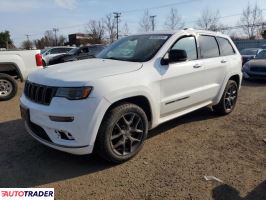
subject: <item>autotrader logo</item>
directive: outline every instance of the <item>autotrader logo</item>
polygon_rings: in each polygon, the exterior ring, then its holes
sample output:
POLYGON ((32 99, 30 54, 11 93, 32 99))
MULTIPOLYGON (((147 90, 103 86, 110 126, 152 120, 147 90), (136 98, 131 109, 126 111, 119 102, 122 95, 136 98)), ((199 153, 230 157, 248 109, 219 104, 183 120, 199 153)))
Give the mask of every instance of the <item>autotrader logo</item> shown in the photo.
POLYGON ((54 188, 0 188, 0 200, 54 200, 54 188))

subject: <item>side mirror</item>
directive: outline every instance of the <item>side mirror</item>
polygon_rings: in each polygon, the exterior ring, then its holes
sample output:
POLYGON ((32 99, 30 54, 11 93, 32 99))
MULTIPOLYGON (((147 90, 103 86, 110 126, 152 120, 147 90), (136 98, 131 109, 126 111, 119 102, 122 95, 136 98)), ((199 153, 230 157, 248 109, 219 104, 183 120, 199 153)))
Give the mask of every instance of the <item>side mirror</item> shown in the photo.
POLYGON ((173 50, 170 50, 169 54, 168 63, 182 62, 187 60, 187 54, 185 50, 175 49, 171 49, 173 50))

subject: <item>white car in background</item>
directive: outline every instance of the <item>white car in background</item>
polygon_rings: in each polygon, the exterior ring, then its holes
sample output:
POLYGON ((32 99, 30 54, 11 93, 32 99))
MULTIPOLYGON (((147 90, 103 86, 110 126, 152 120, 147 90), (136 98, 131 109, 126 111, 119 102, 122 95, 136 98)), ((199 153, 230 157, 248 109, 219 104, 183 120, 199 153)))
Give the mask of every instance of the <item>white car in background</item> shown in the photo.
POLYGON ((27 131, 38 141, 52 148, 74 154, 89 154, 94 150, 105 159, 114 162, 122 162, 128 160, 138 153, 143 145, 149 130, 167 121, 206 106, 212 106, 217 113, 224 115, 231 113, 235 107, 242 78, 242 59, 236 47, 229 37, 220 33, 189 29, 180 31, 158 32, 134 35, 122 38, 105 49, 93 59, 61 64, 31 74, 26 82, 24 92, 21 98, 21 112, 24 119, 27 131))
POLYGON ((42 50, 41 52, 43 59, 43 65, 45 66, 49 64, 50 59, 54 58, 53 57, 67 53, 75 47, 66 47, 62 46, 64 47, 49 47, 42 50))

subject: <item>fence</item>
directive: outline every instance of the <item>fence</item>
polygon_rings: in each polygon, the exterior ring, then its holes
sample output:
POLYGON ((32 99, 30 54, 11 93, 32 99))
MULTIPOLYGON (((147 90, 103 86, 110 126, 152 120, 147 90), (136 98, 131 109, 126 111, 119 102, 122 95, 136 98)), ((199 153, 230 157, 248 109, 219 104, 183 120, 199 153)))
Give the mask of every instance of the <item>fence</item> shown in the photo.
POLYGON ((266 39, 262 39, 264 40, 234 40, 235 45, 237 46, 238 50, 241 50, 247 48, 264 48, 265 50, 266 46, 266 39), (264 47, 262 46, 265 45, 264 47))

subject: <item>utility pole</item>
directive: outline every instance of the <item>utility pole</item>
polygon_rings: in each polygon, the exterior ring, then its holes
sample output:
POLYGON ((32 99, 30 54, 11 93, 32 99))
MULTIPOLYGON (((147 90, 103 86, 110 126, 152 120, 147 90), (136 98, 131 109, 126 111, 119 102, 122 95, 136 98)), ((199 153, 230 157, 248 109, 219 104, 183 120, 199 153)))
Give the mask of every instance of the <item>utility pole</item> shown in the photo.
POLYGON ((152 26, 152 31, 154 31, 155 27, 155 19, 156 15, 152 15, 154 16, 150 16, 150 18, 152 26))
POLYGON ((29 36, 31 35, 27 34, 26 35, 28 42, 29 40, 29 36))
POLYGON ((30 42, 30 38, 29 40, 30 35, 28 34, 26 34, 27 40, 26 50, 27 49, 31 49, 32 48, 30 42))
POLYGON ((117 12, 112 13, 116 16, 113 17, 116 19, 117 24, 116 29, 117 27, 117 41, 119 38, 119 18, 121 17, 121 13, 117 12))
POLYGON ((57 32, 60 30, 57 28, 53 28, 53 29, 55 36, 55 46, 57 46, 57 32))

